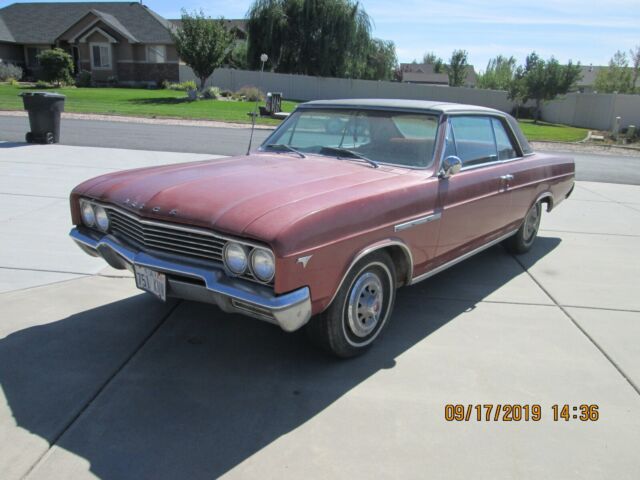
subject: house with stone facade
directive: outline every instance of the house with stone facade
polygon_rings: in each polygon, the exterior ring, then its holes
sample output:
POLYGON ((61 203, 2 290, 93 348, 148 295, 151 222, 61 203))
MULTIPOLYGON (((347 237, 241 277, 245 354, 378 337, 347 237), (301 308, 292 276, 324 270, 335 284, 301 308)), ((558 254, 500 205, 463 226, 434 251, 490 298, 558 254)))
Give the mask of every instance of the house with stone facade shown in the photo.
MULTIPOLYGON (((179 59, 170 32, 179 26, 179 21, 167 20, 140 2, 54 2, 50 3, 15 3, 0 9, 0 61, 21 66, 25 71, 25 76, 33 78, 37 76, 38 64, 37 56, 42 50, 58 47, 67 51, 72 55, 76 72, 83 71, 91 72, 93 80, 98 83, 139 84, 154 84, 163 80, 174 82, 179 80, 179 59)), ((243 21, 225 20, 238 36, 242 36, 243 21)))

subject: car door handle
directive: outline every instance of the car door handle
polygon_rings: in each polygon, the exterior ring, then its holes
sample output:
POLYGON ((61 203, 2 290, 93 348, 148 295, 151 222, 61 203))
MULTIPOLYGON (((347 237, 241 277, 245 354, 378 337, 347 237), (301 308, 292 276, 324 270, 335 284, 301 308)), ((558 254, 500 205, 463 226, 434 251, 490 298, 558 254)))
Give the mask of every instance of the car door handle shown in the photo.
POLYGON ((500 179, 504 181, 512 181, 514 178, 514 176, 510 174, 506 174, 501 176, 500 179))

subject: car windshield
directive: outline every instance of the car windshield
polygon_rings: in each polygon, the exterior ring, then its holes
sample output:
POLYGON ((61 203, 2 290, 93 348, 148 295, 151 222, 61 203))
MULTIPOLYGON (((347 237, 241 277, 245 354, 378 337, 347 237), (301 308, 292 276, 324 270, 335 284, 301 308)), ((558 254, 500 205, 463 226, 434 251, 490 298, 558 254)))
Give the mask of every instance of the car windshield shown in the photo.
POLYGON ((316 154, 358 161, 365 159, 378 163, 421 168, 429 167, 433 161, 433 153, 438 126, 438 115, 392 111, 332 109, 314 109, 301 109, 292 114, 262 145, 263 150, 290 152, 285 146, 304 154, 316 154))

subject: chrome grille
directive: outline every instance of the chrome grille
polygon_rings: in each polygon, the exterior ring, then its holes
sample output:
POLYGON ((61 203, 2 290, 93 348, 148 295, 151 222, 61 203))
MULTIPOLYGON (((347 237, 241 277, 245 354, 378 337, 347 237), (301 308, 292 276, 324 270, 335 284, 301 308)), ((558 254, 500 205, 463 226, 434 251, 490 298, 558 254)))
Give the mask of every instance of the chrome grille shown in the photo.
POLYGON ((190 230, 183 230, 168 224, 155 223, 151 224, 141 222, 133 217, 112 209, 108 209, 108 214, 111 226, 111 231, 117 236, 122 236, 124 240, 131 239, 142 246, 158 250, 222 262, 222 250, 226 241, 201 233, 190 230))
MULTIPOLYGON (((153 250, 203 260, 207 260, 222 263, 223 259, 222 255, 223 247, 228 241, 207 232, 168 223, 152 221, 153 222, 143 221, 131 214, 127 214, 113 208, 106 207, 110 223, 110 233, 122 240, 136 244, 143 249, 153 250)), ((256 280, 248 271, 243 277, 252 280, 256 280)))

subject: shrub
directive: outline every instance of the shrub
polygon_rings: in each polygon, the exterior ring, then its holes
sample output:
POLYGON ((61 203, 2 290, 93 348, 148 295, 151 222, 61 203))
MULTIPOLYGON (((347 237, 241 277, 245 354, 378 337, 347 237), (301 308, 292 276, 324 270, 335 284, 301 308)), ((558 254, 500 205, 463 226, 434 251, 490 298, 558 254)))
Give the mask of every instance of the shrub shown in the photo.
POLYGON ((244 86, 235 93, 236 96, 248 101, 252 101, 252 102, 264 100, 265 96, 261 90, 256 87, 250 86, 244 86))
POLYGON ((169 89, 171 84, 172 83, 165 79, 161 80, 163 81, 158 82, 158 83, 157 87, 160 89, 169 89))
POLYGON ((203 93, 203 98, 208 99, 215 99, 219 98, 221 93, 219 87, 212 86, 205 89, 203 93))
POLYGON ((73 81, 72 75, 73 69, 73 61, 71 56, 65 51, 59 48, 55 48, 48 50, 44 50, 37 56, 40 66, 40 74, 41 80, 58 84, 71 84, 73 81))
POLYGON ((91 72, 83 70, 84 71, 80 71, 76 77, 75 85, 78 87, 91 87, 93 82, 91 72))
POLYGON ((22 79, 23 69, 15 65, 8 63, 4 63, 0 62, 0 81, 5 81, 18 80, 22 79))
POLYGON ((197 90, 197 87, 195 81, 184 81, 186 82, 176 83, 172 83, 168 84, 167 88, 171 90, 181 91, 196 90, 197 90))
POLYGON ((221 91, 220 92, 220 97, 227 98, 232 97, 234 93, 229 90, 223 90, 221 91))
POLYGON ((52 88, 52 84, 49 84, 51 83, 44 81, 40 80, 35 83, 35 87, 39 89, 45 89, 52 88))

